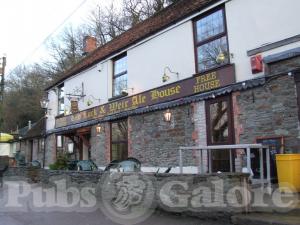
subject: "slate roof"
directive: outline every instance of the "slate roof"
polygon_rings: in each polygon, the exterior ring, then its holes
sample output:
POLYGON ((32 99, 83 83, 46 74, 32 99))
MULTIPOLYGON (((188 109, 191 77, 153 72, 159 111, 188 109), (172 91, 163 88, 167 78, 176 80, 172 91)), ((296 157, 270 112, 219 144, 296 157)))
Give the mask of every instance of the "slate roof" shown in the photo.
POLYGON ((45 135, 45 119, 44 117, 42 118, 33 125, 32 124, 32 128, 29 130, 27 132, 23 137, 23 139, 28 139, 41 137, 45 135))

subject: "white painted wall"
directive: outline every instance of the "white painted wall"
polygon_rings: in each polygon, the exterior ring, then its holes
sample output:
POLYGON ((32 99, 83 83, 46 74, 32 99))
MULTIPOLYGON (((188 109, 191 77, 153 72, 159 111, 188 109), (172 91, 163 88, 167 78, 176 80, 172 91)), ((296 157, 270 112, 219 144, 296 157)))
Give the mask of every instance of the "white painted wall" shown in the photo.
MULTIPOLYGON (((179 72, 180 79, 191 77, 195 72, 194 46, 193 37, 193 29, 192 22, 189 21, 181 25, 154 38, 136 47, 131 49, 127 52, 128 58, 128 88, 134 88, 134 94, 147 90, 161 86, 164 84, 176 81, 177 80, 176 75, 167 74, 172 78, 166 83, 162 83, 162 77, 164 73, 164 67, 169 66, 172 71, 179 72)), ((128 94, 132 94, 130 90, 128 94)))
POLYGON ((84 86, 84 93, 86 96, 80 99, 78 103, 79 109, 80 111, 102 104, 107 101, 108 97, 107 87, 108 77, 108 71, 107 73, 108 68, 107 63, 99 63, 99 64, 77 75, 72 77, 71 79, 67 79, 64 83, 65 89, 65 109, 70 112, 71 106, 69 99, 67 98, 67 94, 81 94, 74 91, 77 89, 81 89, 83 82, 84 86), (92 103, 89 107, 87 104, 88 101, 91 101, 92 103))
MULTIPOLYGON (((233 56, 230 62, 235 63, 236 71, 236 80, 240 81, 254 78, 262 74, 252 75, 250 64, 250 57, 247 56, 247 51, 261 46, 265 44, 275 42, 295 35, 300 34, 300 28, 297 17, 300 6, 300 0, 232 0, 226 2, 226 11, 229 45, 230 52, 233 56)), ((147 39, 138 44, 127 49, 128 65, 128 87, 134 88, 133 92, 129 89, 129 95, 135 94, 176 81, 176 76, 171 75, 171 80, 162 84, 162 76, 166 66, 170 67, 174 72, 179 72, 181 79, 191 77, 195 72, 194 46, 193 35, 193 24, 191 19, 171 27, 166 30, 147 39)), ((110 58, 64 81, 65 85, 65 94, 70 93, 77 87, 81 87, 81 83, 84 83, 86 97, 79 101, 79 110, 81 111, 94 106, 107 103, 108 99, 112 97, 112 60, 110 58), (88 99, 94 102, 91 106, 87 106, 88 99), (100 97, 101 102, 97 101, 100 97)), ((54 118, 57 114, 57 94, 53 91, 49 91, 49 98, 50 101, 49 106, 52 110, 47 122, 47 129, 53 129, 55 124, 54 118)), ((300 46, 300 43, 296 43, 261 53, 265 56, 300 46)), ((67 110, 71 109, 69 100, 65 97, 65 105, 67 110)))
MULTIPOLYGON (((299 14, 300 4, 300 0, 231 0, 226 5, 226 12, 230 52, 233 53, 234 58, 231 61, 235 63, 236 69, 237 80, 240 81, 252 78, 262 74, 252 75, 250 64, 250 59, 247 55, 247 51, 261 46, 270 43, 278 41, 300 34, 300 28, 297 16, 299 14)), ((299 47, 300 43, 297 43, 290 46, 287 46, 267 52, 263 53, 264 56, 282 51, 294 47, 299 47)))

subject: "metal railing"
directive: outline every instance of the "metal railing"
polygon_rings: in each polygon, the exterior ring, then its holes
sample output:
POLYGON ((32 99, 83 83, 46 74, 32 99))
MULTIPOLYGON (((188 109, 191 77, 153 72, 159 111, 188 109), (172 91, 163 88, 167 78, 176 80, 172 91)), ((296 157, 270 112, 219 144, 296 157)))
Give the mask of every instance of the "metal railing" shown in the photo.
POLYGON ((265 151, 266 158, 267 180, 268 185, 270 186, 271 182, 270 158, 270 152, 269 147, 261 144, 237 144, 235 145, 224 145, 204 146, 179 147, 179 161, 180 173, 183 173, 183 151, 195 150, 198 151, 199 164, 198 165, 198 173, 205 173, 205 165, 203 161, 203 151, 206 150, 208 157, 208 173, 212 173, 212 150, 229 150, 230 172, 233 172, 233 151, 240 149, 245 150, 246 156, 246 166, 249 173, 252 171, 251 164, 251 149, 259 149, 260 181, 263 186, 265 182, 264 175, 264 163, 263 156, 265 151))

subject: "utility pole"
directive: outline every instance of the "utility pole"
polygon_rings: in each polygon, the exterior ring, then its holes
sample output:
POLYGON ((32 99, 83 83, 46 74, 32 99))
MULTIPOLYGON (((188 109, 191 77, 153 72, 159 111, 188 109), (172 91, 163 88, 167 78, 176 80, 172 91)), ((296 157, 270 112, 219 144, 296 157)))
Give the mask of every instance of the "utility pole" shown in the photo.
POLYGON ((4 82, 5 72, 6 62, 6 58, 4 55, 1 60, 0 67, 0 79, 1 77, 0 82, 0 129, 2 129, 4 119, 3 121, 3 108, 4 92, 4 82))

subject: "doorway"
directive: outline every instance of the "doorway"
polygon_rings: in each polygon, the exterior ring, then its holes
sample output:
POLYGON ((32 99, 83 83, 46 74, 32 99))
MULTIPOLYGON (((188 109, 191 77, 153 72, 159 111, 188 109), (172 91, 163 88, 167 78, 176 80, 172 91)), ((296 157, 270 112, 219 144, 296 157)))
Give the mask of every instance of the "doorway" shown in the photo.
MULTIPOLYGON (((207 141, 208 145, 225 145, 234 144, 234 130, 233 123, 232 106, 231 95, 227 96, 224 96, 213 99, 206 101, 206 108, 207 130, 207 141)), ((211 159, 212 165, 212 172, 216 172, 220 171, 225 172, 230 172, 230 152, 229 148, 224 150, 212 150, 211 154, 212 160, 211 159)), ((235 168, 233 164, 231 168, 235 168)))

